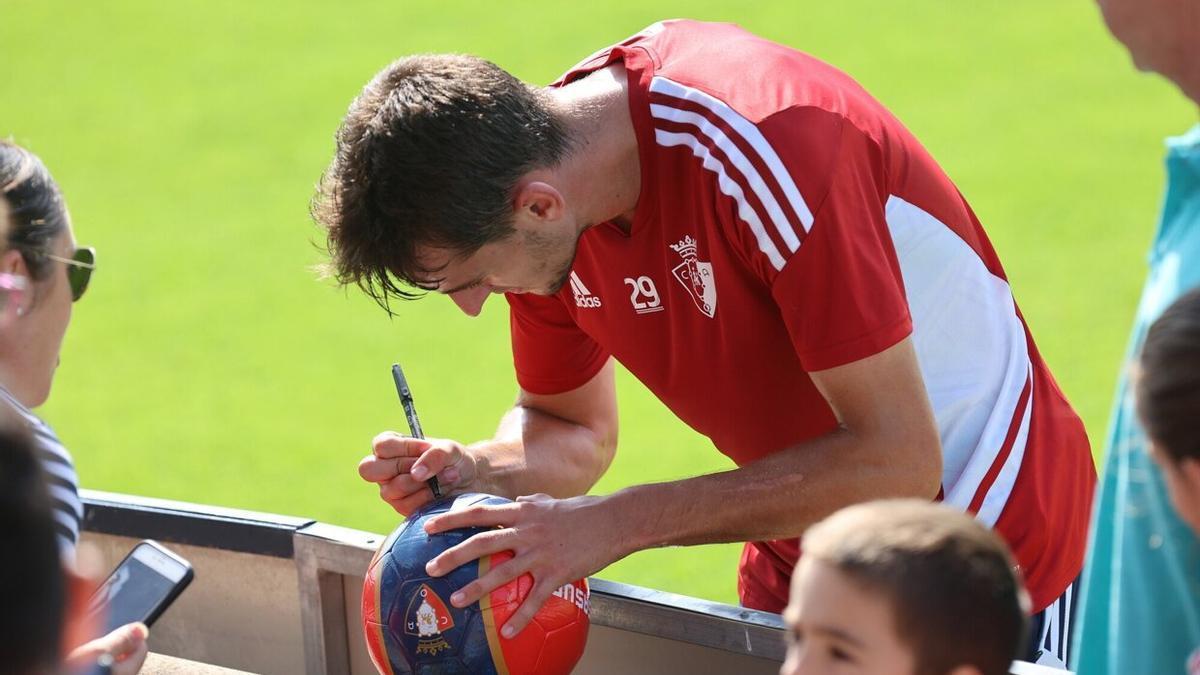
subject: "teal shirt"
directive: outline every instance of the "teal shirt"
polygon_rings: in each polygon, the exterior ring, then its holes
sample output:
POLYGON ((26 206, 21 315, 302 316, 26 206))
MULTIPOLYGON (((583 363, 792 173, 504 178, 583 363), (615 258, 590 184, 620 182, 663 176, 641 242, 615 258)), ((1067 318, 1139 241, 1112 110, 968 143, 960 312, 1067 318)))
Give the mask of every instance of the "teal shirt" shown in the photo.
MULTIPOLYGON (((1093 516, 1091 545, 1084 572, 1072 664, 1080 675, 1183 674, 1190 654, 1200 647, 1200 541, 1172 510, 1161 474, 1148 455, 1145 438, 1136 418, 1133 395, 1126 372, 1119 381, 1106 450, 1105 466, 1093 516)), ((1200 129, 1199 125, 1183 136, 1168 140, 1168 189, 1149 259, 1150 268, 1130 340, 1127 363, 1135 360, 1149 326, 1179 295, 1200 285, 1200 129)))

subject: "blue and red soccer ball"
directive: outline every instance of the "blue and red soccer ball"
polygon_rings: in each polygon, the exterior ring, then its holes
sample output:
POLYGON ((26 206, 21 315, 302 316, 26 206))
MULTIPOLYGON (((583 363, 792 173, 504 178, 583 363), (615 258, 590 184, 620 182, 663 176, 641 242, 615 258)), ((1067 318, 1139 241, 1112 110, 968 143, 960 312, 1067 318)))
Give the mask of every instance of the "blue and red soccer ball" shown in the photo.
POLYGON ((532 588, 533 579, 527 574, 491 592, 488 596, 465 608, 456 608, 448 602, 451 594, 513 556, 508 551, 466 564, 442 577, 430 577, 425 571, 425 564, 435 556, 485 528, 466 528, 430 536, 424 532, 424 523, 434 515, 478 504, 504 504, 510 500, 483 494, 465 494, 438 500, 417 510, 383 542, 368 568, 363 591, 362 618, 369 653, 379 672, 388 675, 411 671, 416 675, 451 674, 506 675, 563 675, 570 672, 583 654, 589 626, 589 590, 585 579, 560 587, 523 630, 511 639, 501 638, 500 631, 532 588))

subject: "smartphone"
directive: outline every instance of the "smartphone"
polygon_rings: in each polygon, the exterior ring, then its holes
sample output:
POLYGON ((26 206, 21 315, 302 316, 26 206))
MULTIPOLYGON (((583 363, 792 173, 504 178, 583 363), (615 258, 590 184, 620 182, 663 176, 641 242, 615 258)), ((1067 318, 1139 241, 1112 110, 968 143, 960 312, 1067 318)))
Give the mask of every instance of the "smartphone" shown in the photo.
POLYGON ((90 599, 89 612, 101 613, 104 618, 100 635, 105 635, 123 625, 140 621, 149 627, 190 583, 194 575, 191 565, 185 560, 154 541, 144 540, 134 547, 90 599))

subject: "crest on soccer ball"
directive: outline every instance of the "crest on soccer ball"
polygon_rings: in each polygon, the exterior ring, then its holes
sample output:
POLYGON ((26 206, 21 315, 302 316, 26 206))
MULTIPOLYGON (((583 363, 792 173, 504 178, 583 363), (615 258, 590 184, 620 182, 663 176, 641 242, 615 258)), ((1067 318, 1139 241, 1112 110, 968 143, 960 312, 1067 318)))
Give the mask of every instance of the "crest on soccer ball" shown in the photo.
POLYGON ((697 243, 690 235, 674 244, 670 244, 670 248, 677 252, 682 257, 682 262, 672 269, 673 275, 689 293, 700 311, 711 319, 715 316, 717 297, 712 263, 699 261, 697 255, 697 243))
POLYGON ((451 614, 443 601, 428 585, 422 584, 410 602, 405 615, 405 633, 418 636, 417 654, 426 654, 435 655, 441 651, 450 647, 442 635, 444 631, 448 630, 455 625, 451 614))

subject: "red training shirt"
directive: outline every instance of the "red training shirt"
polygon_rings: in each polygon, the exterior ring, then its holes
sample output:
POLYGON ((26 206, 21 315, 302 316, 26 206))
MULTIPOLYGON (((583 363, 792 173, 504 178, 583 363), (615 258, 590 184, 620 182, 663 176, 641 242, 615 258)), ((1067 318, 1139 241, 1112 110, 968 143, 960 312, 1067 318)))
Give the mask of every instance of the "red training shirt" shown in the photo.
MULTIPOLYGON (((733 25, 667 20, 589 58, 558 80, 558 87, 620 60, 628 74, 631 113, 639 146, 642 186, 630 233, 604 222, 582 234, 569 282, 556 296, 509 295, 514 360, 519 384, 534 394, 562 393, 585 384, 613 355, 681 418, 740 466, 836 429, 835 417, 807 374, 870 357, 911 335, 943 445, 943 501, 970 512, 1008 540, 1025 575, 1037 612, 1060 595, 1081 571, 1095 473, 1084 428, 1047 370, 1017 309, 1000 262, 968 203, 913 135, 850 77, 817 59, 745 32, 733 25)), ((798 539, 747 543, 740 566, 739 593, 744 605, 779 613, 787 602, 789 577, 799 554, 798 539)))

